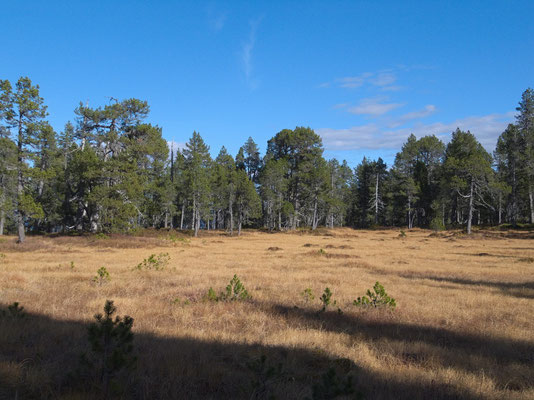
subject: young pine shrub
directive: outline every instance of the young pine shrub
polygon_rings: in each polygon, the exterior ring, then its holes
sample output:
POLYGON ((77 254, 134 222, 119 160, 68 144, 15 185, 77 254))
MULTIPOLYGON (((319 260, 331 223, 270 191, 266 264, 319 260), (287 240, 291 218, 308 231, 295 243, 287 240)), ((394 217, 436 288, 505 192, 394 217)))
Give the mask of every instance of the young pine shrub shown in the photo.
POLYGON ((107 399, 111 395, 119 395, 124 389, 121 382, 135 366, 136 358, 133 354, 133 318, 126 316, 122 317, 114 316, 116 308, 111 300, 107 300, 104 307, 104 314, 98 314, 94 316, 95 322, 91 323, 88 329, 89 352, 82 354, 81 365, 96 382, 102 394, 102 398, 107 399))
POLYGON ((170 259, 169 253, 161 253, 157 255, 152 253, 148 258, 145 258, 142 262, 137 265, 135 269, 141 270, 145 269, 150 270, 154 269, 155 270, 163 270, 167 265, 170 259))
POLYGON ((111 280, 110 275, 106 268, 102 267, 97 270, 97 274, 92 280, 96 285, 101 286, 107 283, 111 280))
POLYGON ((234 275, 234 276, 230 282, 226 287, 226 291, 223 296, 223 299, 227 301, 240 301, 249 299, 251 297, 246 289, 237 276, 238 275, 234 275))
POLYGON ((8 306, 7 310, 3 310, 0 312, 0 316, 5 317, 12 319, 22 319, 26 317, 26 314, 24 310, 24 307, 20 306, 18 302, 14 302, 14 303, 8 306))
POLYGON ((386 292, 384 287, 377 281, 373 287, 373 291, 367 289, 367 296, 358 297, 353 303, 356 306, 363 306, 384 307, 388 307, 392 309, 396 308, 396 303, 395 299, 389 296, 386 292))
POLYGON ((337 374, 334 368, 330 368, 326 373, 322 375, 320 381, 312 386, 312 400, 325 400, 341 398, 348 398, 361 399, 362 397, 361 393, 355 391, 352 381, 352 376, 348 375, 345 379, 340 379, 337 374))
POLYGON ((235 274, 234 276, 223 292, 218 296, 212 287, 210 287, 205 297, 206 300, 214 302, 221 301, 241 301, 246 300, 251 298, 248 292, 238 277, 235 274))
POLYGON ((306 304, 314 300, 315 297, 311 288, 306 288, 302 293, 301 291, 301 296, 306 304))
MULTIPOLYGON (((322 304, 322 312, 325 312, 330 305, 334 305, 334 307, 337 303, 337 301, 336 300, 332 300, 333 293, 332 292, 327 286, 320 298, 320 300, 322 304)), ((340 308, 338 308, 338 312, 340 313, 342 312, 340 308)))
POLYGON ((278 380, 279 381, 283 376, 283 371, 281 362, 276 366, 268 364, 266 355, 261 355, 260 358, 247 363, 247 367, 251 372, 253 376, 251 381, 252 393, 249 399, 273 399, 275 398, 272 392, 272 388, 278 380))

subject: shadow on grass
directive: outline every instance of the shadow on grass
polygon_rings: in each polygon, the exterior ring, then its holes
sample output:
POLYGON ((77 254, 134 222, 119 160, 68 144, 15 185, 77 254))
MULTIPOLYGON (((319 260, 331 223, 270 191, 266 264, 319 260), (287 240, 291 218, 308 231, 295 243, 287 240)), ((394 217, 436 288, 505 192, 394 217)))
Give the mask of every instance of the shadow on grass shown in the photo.
POLYGON ((437 327, 417 325, 399 322, 390 311, 373 309, 357 314, 330 312, 322 313, 312 310, 273 304, 264 304, 265 310, 284 317, 289 325, 296 327, 307 327, 351 335, 355 339, 373 343, 379 353, 384 355, 389 354, 401 359, 407 358, 425 365, 427 361, 439 367, 460 369, 476 375, 490 377, 501 389, 505 388, 519 391, 534 388, 534 342, 530 342, 486 336, 482 332, 478 334, 459 332, 437 327), (419 349, 419 353, 410 351, 406 354, 396 354, 392 349, 392 342, 403 343, 398 348, 419 349), (418 342, 426 346, 414 346, 418 342))
MULTIPOLYGON (((269 346, 250 343, 236 343, 202 340, 185 337, 161 337, 136 331, 134 322, 134 344, 138 358, 137 367, 124 384, 123 398, 130 399, 254 399, 268 398, 272 395, 279 399, 303 399, 312 397, 311 388, 329 368, 334 368, 340 378, 353 375, 354 386, 368 399, 477 399, 482 397, 452 385, 431 382, 427 383, 387 378, 360 367, 350 360, 330 357, 324 351, 291 347, 269 346), (265 354, 268 366, 282 364, 282 373, 274 379, 250 369, 250 362, 258 359, 265 354), (262 381, 262 391, 254 391, 253 381, 262 381)), ((0 398, 13 399, 94 399, 102 397, 97 384, 90 380, 77 380, 71 377, 78 365, 80 354, 88 348, 87 335, 87 323, 58 320, 43 315, 29 314, 22 318, 0 317, 0 398)), ((402 326, 364 325, 346 316, 331 318, 327 313, 324 317, 333 331, 366 331, 369 338, 382 337, 399 338, 403 335, 419 336, 425 339, 435 338, 435 333, 402 326)), ((317 315, 301 311, 287 310, 279 306, 272 308, 289 318, 304 318, 315 324, 317 315)), ((469 346, 472 340, 444 335, 441 339, 461 343, 459 350, 469 346)), ((505 352, 500 359, 507 362, 509 354, 505 352)), ((477 347, 494 343, 476 343, 477 347)), ((531 350, 524 345, 523 351, 531 350)))

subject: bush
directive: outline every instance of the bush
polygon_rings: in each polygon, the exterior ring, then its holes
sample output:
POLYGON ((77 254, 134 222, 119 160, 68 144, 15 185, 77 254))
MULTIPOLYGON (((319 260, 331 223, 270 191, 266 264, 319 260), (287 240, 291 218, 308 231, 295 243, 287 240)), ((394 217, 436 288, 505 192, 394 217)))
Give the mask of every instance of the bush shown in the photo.
MULTIPOLYGON (((320 300, 323 306, 322 309, 323 313, 331 304, 336 306, 337 302, 335 300, 332 302, 332 297, 333 293, 331 291, 327 286, 320 298, 320 300)), ((342 310, 338 309, 339 313, 342 310)))
POLYGON ((399 237, 404 238, 407 236, 405 231, 404 230, 400 230, 399 237))
POLYGON ((110 280, 110 275, 106 268, 102 267, 97 270, 97 275, 91 280, 99 286, 101 286, 104 284, 108 283, 110 280))
POLYGON ((267 358, 264 354, 260 358, 246 364, 248 368, 252 373, 253 377, 251 384, 253 390, 250 399, 269 399, 273 398, 271 386, 283 376, 282 368, 282 364, 280 363, 276 366, 269 365, 267 362, 267 358))
POLYGON ((158 255, 152 254, 147 258, 145 258, 142 262, 137 265, 135 269, 141 270, 146 269, 150 270, 152 269, 159 270, 163 270, 167 265, 170 259, 169 253, 161 253, 158 255))
POLYGON ((430 223, 430 229, 431 229, 436 232, 445 230, 445 226, 441 217, 436 217, 432 219, 430 223))
POLYGON ((246 289, 237 276, 236 274, 229 283, 226 287, 225 292, 217 296, 215 292, 211 286, 204 298, 209 301, 241 301, 246 300, 251 298, 246 289))
POLYGON ((24 307, 20 306, 18 302, 14 302, 14 303, 8 306, 7 311, 3 310, 0 315, 3 317, 5 317, 13 319, 21 319, 25 317, 26 315, 25 310, 24 312, 24 307))
POLYGON ((358 297, 353 303, 356 306, 360 306, 387 307, 394 308, 396 307, 396 303, 395 299, 390 297, 386 292, 384 287, 377 281, 373 288, 373 293, 371 290, 367 290, 367 296, 358 297))
POLYGON ((321 376, 321 381, 313 385, 312 390, 312 400, 322 400, 335 399, 341 396, 346 396, 355 395, 351 398, 361 399, 361 393, 355 393, 352 382, 352 376, 348 375, 343 381, 338 377, 334 368, 330 368, 326 373, 321 376))
POLYGON ((306 288, 301 294, 302 298, 303 296, 304 301, 306 304, 312 301, 315 297, 313 293, 311 288, 306 288))
POLYGON ((133 319, 128 316, 121 317, 117 316, 113 318, 116 308, 111 300, 107 300, 104 307, 104 315, 98 314, 94 315, 95 321, 88 327, 88 339, 90 346, 90 351, 82 355, 81 363, 95 378, 102 391, 103 398, 108 398, 110 392, 117 394, 121 392, 121 387, 119 384, 119 379, 122 373, 134 368, 136 359, 133 355, 133 335, 132 331, 133 319))

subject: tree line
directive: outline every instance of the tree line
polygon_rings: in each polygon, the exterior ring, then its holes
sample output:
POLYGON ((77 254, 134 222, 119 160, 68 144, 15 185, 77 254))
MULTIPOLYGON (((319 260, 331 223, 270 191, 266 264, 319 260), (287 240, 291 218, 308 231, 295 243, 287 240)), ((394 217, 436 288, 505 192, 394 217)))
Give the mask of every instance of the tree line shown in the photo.
POLYGON ((382 159, 372 160, 365 158, 354 170, 344 161, 324 159, 321 137, 308 127, 282 130, 268 141, 266 153, 262 157, 255 141, 250 137, 234 157, 223 146, 214 160, 200 134, 195 131, 183 149, 170 149, 162 136, 162 129, 146 122, 150 108, 146 101, 132 98, 124 100, 110 99, 109 104, 94 108, 81 103, 74 111, 75 123, 67 122, 62 132, 56 132, 47 121, 47 108, 37 86, 28 78, 22 76, 13 87, 8 80, 0 80, 0 233, 17 232, 19 243, 24 241, 26 232, 129 232, 145 227, 191 229, 197 236, 199 229, 222 229, 239 234, 244 226, 274 230, 344 226, 363 228, 381 226, 429 227, 433 229, 465 226, 469 234, 473 225, 534 223, 534 90, 528 89, 522 94, 515 123, 509 125, 499 138, 493 154, 488 153, 472 133, 456 129, 447 145, 434 135, 417 138, 412 134, 397 154, 390 169, 382 159))

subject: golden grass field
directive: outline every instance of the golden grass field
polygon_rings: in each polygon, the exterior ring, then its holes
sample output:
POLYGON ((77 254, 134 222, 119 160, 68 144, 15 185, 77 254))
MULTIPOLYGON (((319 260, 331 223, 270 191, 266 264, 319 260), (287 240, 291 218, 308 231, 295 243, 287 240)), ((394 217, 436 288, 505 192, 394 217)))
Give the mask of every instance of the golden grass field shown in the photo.
POLYGON ((98 388, 91 394, 82 395, 69 381, 69 373, 77 367, 79 356, 87 347, 87 327, 96 312, 101 312, 106 299, 113 299, 119 314, 134 317, 135 350, 138 357, 136 370, 129 377, 124 398, 155 399, 229 399, 252 398, 303 399, 312 397, 312 385, 332 366, 340 379, 352 375, 355 389, 367 399, 534 399, 534 236, 532 232, 480 231, 469 237, 453 231, 437 235, 425 230, 407 230, 405 239, 399 236, 399 230, 363 231, 342 228, 311 233, 266 233, 246 230, 241 237, 229 237, 223 232, 204 232, 199 238, 159 231, 140 236, 84 237, 28 237, 26 244, 16 246, 14 237, 5 237, 0 243, 0 305, 4 308, 17 300, 29 314, 23 319, 0 319, 0 398, 97 398, 98 388), (364 294, 378 280, 398 303, 395 311, 353 307, 353 299, 364 294), (221 292, 235 273, 239 276, 253 299, 243 302, 208 302, 203 299, 209 287, 221 292), (171 259, 164 270, 133 270, 136 265, 151 254, 168 253, 171 259), (267 365, 283 368, 273 377, 263 377, 249 365, 265 354, 267 365), (326 286, 332 290, 337 306, 321 314, 319 298, 326 286), (105 266, 111 275, 110 283, 99 286, 91 282, 99 267, 105 266), (316 298, 307 304, 301 294, 309 286, 316 298), (261 389, 252 384, 261 380, 261 389))

